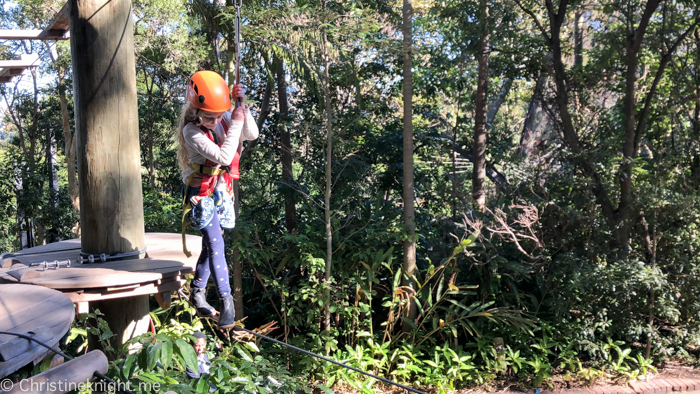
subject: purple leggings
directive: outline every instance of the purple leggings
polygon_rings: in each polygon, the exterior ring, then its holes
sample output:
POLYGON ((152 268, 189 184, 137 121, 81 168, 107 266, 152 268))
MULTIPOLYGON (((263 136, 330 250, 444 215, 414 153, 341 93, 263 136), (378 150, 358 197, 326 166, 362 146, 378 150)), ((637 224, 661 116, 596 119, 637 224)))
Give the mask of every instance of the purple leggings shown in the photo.
POLYGON ((215 210, 210 224, 200 230, 202 235, 202 249, 196 266, 195 275, 191 285, 197 288, 204 288, 212 272, 213 272, 214 280, 219 297, 223 298, 231 294, 231 290, 227 263, 225 259, 225 245, 221 228, 216 210, 215 210))

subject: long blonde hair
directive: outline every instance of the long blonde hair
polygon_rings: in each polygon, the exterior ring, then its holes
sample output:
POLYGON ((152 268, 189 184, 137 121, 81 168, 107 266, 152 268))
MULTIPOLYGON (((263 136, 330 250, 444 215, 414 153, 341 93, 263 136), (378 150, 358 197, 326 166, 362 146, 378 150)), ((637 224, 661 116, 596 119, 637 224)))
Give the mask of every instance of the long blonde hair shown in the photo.
POLYGON ((177 158, 180 169, 183 172, 192 165, 191 164, 185 144, 183 131, 186 125, 191 122, 194 122, 199 125, 198 110, 187 101, 182 108, 177 128, 175 132, 174 138, 178 145, 177 152, 177 158))

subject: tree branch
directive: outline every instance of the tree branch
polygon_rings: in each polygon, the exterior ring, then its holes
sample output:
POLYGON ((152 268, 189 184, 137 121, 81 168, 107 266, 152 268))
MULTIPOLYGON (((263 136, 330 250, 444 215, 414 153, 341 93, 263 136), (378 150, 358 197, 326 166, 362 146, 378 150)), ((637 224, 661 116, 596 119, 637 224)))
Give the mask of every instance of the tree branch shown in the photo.
POLYGON ((550 43, 551 39, 547 32, 539 21, 536 15, 530 10, 524 7, 524 5, 518 0, 514 0, 519 7, 527 14, 533 19, 533 21, 545 38, 547 40, 548 44, 550 43))
POLYGON ((647 3, 643 14, 638 27, 631 38, 633 39, 632 46, 633 54, 628 54, 628 56, 636 55, 638 53, 651 17, 660 3, 660 0, 649 0, 647 3))
POLYGON ((659 67, 657 71, 651 87, 645 99, 645 103, 642 111, 639 116, 639 121, 635 130, 634 147, 634 155, 636 156, 642 136, 646 130, 648 114, 659 83, 667 65, 670 60, 673 53, 680 44, 687 36, 695 31, 700 23, 700 14, 697 14, 694 22, 691 27, 686 30, 672 45, 662 57, 659 63, 659 67))
MULTIPOLYGON (((505 175, 496 169, 492 163, 486 162, 486 175, 489 179, 500 187, 505 187, 510 185, 510 184, 505 175)), ((473 164, 475 159, 473 154, 470 152, 455 145, 454 151, 458 153, 464 158, 468 160, 473 164)), ((446 134, 440 134, 438 138, 452 143, 452 137, 446 134)))
POLYGON ((565 17, 566 11, 568 4, 568 0, 561 0, 560 2, 559 9, 557 13, 557 19, 562 22, 565 17))

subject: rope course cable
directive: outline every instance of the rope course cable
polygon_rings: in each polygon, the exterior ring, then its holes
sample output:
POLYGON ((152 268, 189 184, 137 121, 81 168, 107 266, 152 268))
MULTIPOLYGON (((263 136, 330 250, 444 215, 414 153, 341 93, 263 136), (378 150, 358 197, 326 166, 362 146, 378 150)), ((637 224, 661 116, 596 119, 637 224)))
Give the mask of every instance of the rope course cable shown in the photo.
POLYGON ((335 360, 331 359, 286 343, 238 326, 235 326, 234 329, 244 331, 250 334, 266 340, 292 349, 342 367, 346 368, 364 375, 395 386, 403 389, 409 392, 420 394, 428 394, 426 393, 406 386, 367 372, 361 370, 344 364, 335 360))
MULTIPOLYGON (((32 263, 28 265, 11 269, 7 272, 30 267, 42 267, 45 269, 57 269, 63 267, 70 268, 72 263, 78 263, 82 264, 87 263, 104 262, 129 257, 138 256, 147 252, 147 247, 141 250, 121 253, 117 253, 108 255, 104 253, 100 254, 91 254, 80 252, 81 256, 77 259, 73 261, 69 259, 64 260, 45 261, 32 263)), ((17 255, 9 253, 2 255, 2 258, 8 258, 23 257, 26 255, 17 255)))
MULTIPOLYGON (((356 372, 375 379, 395 386, 403 389, 409 392, 420 394, 427 394, 425 392, 397 383, 385 378, 360 370, 337 361, 286 343, 255 332, 236 325, 232 329, 246 332, 255 336, 266 340, 292 349, 325 361, 356 372)), ((186 299, 190 306, 195 307, 191 300, 183 294, 182 289, 177 291, 181 298, 186 299)))
MULTIPOLYGON (((234 0, 235 12, 235 84, 240 84, 240 65, 241 61, 240 44, 241 20, 240 13, 242 5, 242 0, 234 0)), ((243 104, 240 98, 236 98, 235 107, 237 108, 243 104)))
MULTIPOLYGON (((292 349, 328 362, 351 370, 375 379, 395 386, 403 389, 409 392, 420 394, 428 394, 426 393, 406 386, 367 372, 361 370, 344 364, 334 360, 317 354, 297 347, 252 331, 238 326, 233 329, 243 331, 266 340, 292 349)), ((4 331, 0 331, 0 335, 11 335, 23 338, 28 340, 33 341, 68 360, 72 360, 73 358, 59 350, 52 347, 39 340, 28 335, 4 331)), ((116 382, 97 371, 92 375, 96 377, 116 386, 116 382)), ((119 391, 125 394, 134 394, 133 392, 125 389, 119 391)))
POLYGON ((55 260, 51 262, 45 261, 32 263, 27 266, 23 265, 17 267, 11 268, 4 272, 8 273, 28 268, 40 267, 46 270, 52 269, 55 270, 63 267, 67 268, 71 267, 72 262, 68 259, 69 260, 61 260, 63 261, 55 260))
POLYGON ((90 262, 88 263, 93 263, 97 261, 105 262, 110 260, 114 260, 127 257, 138 256, 147 252, 147 247, 143 248, 145 249, 140 250, 121 253, 112 254, 108 255, 104 253, 100 254, 91 254, 80 251, 81 257, 77 260, 81 263, 90 262))
MULTIPOLYGON (((64 353, 60 350, 52 347, 41 341, 28 335, 17 333, 2 331, 0 331, 0 335, 10 335, 33 341, 42 346, 68 360, 73 360, 73 358, 64 353)), ((97 378, 105 381, 111 384, 115 387, 119 387, 115 381, 107 377, 98 371, 94 371, 93 376, 97 378)), ((126 389, 121 389, 116 390, 125 394, 136 394, 126 389)))

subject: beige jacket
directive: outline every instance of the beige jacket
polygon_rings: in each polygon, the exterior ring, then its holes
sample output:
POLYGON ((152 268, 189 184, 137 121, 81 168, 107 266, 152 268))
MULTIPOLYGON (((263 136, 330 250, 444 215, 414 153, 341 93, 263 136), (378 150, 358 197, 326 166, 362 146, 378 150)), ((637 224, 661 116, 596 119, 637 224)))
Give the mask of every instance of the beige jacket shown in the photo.
MULTIPOLYGON (((238 147, 244 140, 254 140, 258 138, 259 132, 255 121, 248 107, 246 105, 244 121, 240 121, 232 120, 230 111, 223 114, 225 123, 229 125, 228 134, 225 131, 223 122, 219 123, 212 131, 216 142, 224 141, 221 147, 210 140, 200 127, 190 123, 185 126, 183 130, 185 145, 190 163, 197 164, 205 164, 207 159, 215 163, 225 166, 231 163, 238 147)), ((183 183, 187 184, 190 176, 194 171, 192 167, 185 169, 182 175, 183 183)))

